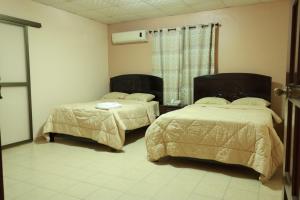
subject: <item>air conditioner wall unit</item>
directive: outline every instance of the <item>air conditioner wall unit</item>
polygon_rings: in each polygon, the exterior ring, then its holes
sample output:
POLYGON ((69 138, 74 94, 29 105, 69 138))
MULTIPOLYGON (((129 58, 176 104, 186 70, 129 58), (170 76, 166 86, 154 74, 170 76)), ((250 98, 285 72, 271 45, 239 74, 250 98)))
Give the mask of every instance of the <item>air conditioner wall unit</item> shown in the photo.
POLYGON ((119 44, 136 43, 146 42, 148 41, 147 36, 147 31, 145 30, 138 30, 136 31, 122 32, 116 33, 112 33, 112 43, 115 44, 119 44))

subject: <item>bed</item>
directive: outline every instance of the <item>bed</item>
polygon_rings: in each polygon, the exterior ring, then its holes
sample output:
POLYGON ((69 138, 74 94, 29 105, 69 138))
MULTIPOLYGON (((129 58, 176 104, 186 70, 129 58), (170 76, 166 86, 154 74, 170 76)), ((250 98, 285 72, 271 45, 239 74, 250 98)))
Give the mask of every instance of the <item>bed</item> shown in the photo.
MULTIPOLYGON (((260 174, 260 180, 263 181, 270 179, 278 167, 282 164, 283 150, 283 145, 273 127, 273 119, 280 124, 280 118, 268 107, 264 106, 242 105, 233 105, 229 104, 223 105, 193 104, 182 109, 161 115, 147 130, 145 136, 148 160, 152 161, 156 161, 165 156, 183 157, 187 157, 212 160, 224 163, 242 165, 253 169, 260 174)), ((256 97, 270 101, 271 97, 271 77, 256 74, 236 73, 226 73, 220 74, 196 77, 194 80, 194 102, 204 97, 221 97, 231 101, 244 97, 256 97)))
POLYGON ((83 138, 88 138, 110 147, 116 150, 121 150, 125 141, 125 132, 147 126, 153 122, 159 114, 159 104, 163 102, 163 82, 161 78, 149 75, 139 74, 128 74, 110 78, 110 92, 119 92, 131 94, 134 93, 145 93, 154 95, 156 97, 151 101, 147 102, 134 100, 122 99, 102 99, 90 102, 62 105, 54 108, 45 124, 43 128, 43 133, 46 137, 50 136, 50 142, 54 142, 54 137, 60 135, 68 135, 83 138), (121 105, 121 107, 107 110, 100 109, 96 109, 96 105, 105 102, 115 102, 121 105))

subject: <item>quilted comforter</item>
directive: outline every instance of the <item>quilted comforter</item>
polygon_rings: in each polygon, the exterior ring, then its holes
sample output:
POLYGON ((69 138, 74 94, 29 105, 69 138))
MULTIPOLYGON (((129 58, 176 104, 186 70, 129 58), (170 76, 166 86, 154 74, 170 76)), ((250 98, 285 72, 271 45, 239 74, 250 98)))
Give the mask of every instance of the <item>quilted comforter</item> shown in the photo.
POLYGON ((158 107, 158 102, 145 102, 129 100, 118 100, 115 99, 111 100, 103 100, 91 102, 58 106, 53 110, 44 126, 43 132, 46 137, 50 132, 59 133, 81 137, 88 138, 96 141, 99 143, 107 145, 118 150, 122 149, 125 139, 125 131, 139 128, 151 124, 159 114, 158 107), (109 110, 95 109, 96 104, 102 102, 119 102, 123 107, 109 110))
POLYGON ((213 160, 225 163, 242 165, 251 168, 260 173, 260 181, 268 180, 282 163, 283 157, 283 145, 281 141, 273 127, 272 115, 277 124, 282 120, 270 109, 265 107, 229 105, 214 105, 194 104, 179 110, 167 113, 159 117, 148 129, 146 133, 146 144, 148 155, 148 160, 153 161, 168 155, 173 156, 188 157, 213 160))

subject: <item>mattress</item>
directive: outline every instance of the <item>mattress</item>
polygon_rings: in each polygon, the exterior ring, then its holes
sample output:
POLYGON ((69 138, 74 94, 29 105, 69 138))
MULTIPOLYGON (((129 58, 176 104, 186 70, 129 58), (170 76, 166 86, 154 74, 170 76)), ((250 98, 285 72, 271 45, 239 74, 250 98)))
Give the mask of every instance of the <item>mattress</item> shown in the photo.
POLYGON ((161 116, 148 128, 145 136, 148 158, 151 162, 168 155, 170 156, 188 157, 213 160, 225 163, 242 165, 251 168, 260 173, 260 180, 264 181, 270 178, 282 163, 283 159, 283 145, 276 132, 273 127, 273 118, 278 124, 282 120, 270 109, 265 107, 251 106, 225 105, 208 105, 194 104, 179 110, 167 113, 161 116))
POLYGON ((159 103, 155 101, 146 102, 130 100, 106 99, 102 100, 85 103, 69 104, 56 107, 51 113, 43 128, 43 132, 44 136, 48 136, 48 133, 52 132, 87 138, 97 141, 99 143, 107 145, 118 150, 122 149, 125 139, 125 131, 135 129, 149 125, 154 121, 159 114, 159 103), (117 102, 121 104, 121 108, 118 108, 107 110, 96 109, 96 104, 105 102, 117 102))

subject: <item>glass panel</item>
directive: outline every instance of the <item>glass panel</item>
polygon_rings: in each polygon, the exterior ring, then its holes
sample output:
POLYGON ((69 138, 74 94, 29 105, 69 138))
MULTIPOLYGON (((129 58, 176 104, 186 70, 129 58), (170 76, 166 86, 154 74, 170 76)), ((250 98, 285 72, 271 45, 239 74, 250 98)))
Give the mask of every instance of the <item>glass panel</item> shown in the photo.
POLYGON ((5 145, 25 140, 30 139, 29 115, 28 110, 27 87, 7 87, 2 89, 2 93, 3 99, 0 100, 0 125, 2 141, 2 146, 5 145))
POLYGON ((18 26, 0 23, 0 72, 1 82, 26 82, 26 60, 25 53, 24 32, 24 28, 18 26))

